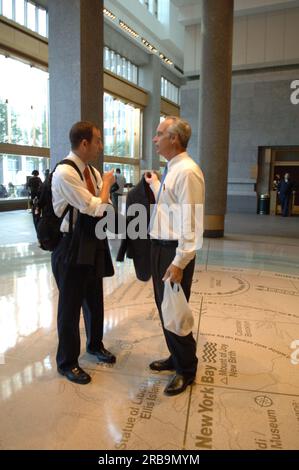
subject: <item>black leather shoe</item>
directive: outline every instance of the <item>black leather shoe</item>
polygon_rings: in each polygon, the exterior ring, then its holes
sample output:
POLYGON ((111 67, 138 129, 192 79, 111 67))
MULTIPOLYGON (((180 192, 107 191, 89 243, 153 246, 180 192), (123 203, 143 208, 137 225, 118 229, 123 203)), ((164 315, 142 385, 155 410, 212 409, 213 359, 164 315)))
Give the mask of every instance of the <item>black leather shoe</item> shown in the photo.
POLYGON ((114 355, 106 349, 105 349, 103 345, 101 345, 99 349, 94 351, 87 349, 87 352, 90 354, 95 355, 100 362, 108 363, 112 364, 116 362, 116 358, 115 355, 114 355))
POLYGON ((71 369, 65 370, 62 369, 58 367, 57 370, 61 375, 66 376, 67 379, 73 382, 80 384, 87 384, 91 381, 91 377, 82 369, 78 366, 76 366, 71 369))
POLYGON ((169 383, 166 387, 163 393, 169 396, 173 396, 182 393, 187 387, 189 385, 193 383, 195 378, 191 376, 184 376, 180 374, 175 374, 172 378, 169 383))
POLYGON ((173 371, 174 369, 169 360, 170 359, 167 359, 163 360, 157 360, 152 362, 149 366, 151 370, 158 371, 158 372, 163 371, 173 371))

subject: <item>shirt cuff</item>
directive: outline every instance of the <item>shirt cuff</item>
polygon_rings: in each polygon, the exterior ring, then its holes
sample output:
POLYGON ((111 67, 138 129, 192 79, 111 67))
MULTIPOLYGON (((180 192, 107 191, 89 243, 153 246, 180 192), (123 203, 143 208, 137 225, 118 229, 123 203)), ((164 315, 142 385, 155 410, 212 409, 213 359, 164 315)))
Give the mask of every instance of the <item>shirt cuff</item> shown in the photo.
POLYGON ((161 185, 160 181, 156 181, 152 183, 151 182, 150 187, 154 194, 156 200, 157 196, 158 192, 159 192, 160 186, 161 185))
POLYGON ((96 197, 92 196, 91 201, 90 199, 89 205, 86 211, 81 211, 83 214, 84 212, 87 214, 94 217, 102 217, 107 208, 108 203, 102 203, 102 199, 100 197, 96 197))
POLYGON ((185 269, 185 268, 189 263, 191 261, 195 258, 196 253, 197 252, 193 251, 183 255, 181 254, 177 254, 172 262, 172 264, 181 269, 185 269))

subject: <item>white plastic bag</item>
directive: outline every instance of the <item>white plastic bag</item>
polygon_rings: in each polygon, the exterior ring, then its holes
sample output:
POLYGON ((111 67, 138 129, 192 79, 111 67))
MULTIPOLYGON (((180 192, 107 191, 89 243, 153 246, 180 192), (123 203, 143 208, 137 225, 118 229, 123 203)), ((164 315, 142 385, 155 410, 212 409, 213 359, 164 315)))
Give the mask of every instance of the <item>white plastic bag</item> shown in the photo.
POLYGON ((193 315, 180 284, 173 284, 173 288, 170 281, 166 280, 164 283, 164 292, 163 301, 161 307, 164 324, 165 329, 169 330, 179 336, 185 336, 191 333, 194 322, 193 315))

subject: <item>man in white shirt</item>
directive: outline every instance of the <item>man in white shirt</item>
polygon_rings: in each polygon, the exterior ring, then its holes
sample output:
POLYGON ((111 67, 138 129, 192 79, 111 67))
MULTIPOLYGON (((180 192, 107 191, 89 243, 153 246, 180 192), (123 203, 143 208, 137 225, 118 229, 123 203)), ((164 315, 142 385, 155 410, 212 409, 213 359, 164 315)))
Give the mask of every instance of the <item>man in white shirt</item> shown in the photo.
POLYGON ((81 306, 83 310, 87 340, 87 352, 96 356, 99 361, 110 363, 115 363, 116 357, 105 349, 102 342, 103 334, 103 319, 104 315, 102 277, 114 274, 107 240, 97 240, 95 233, 95 224, 103 214, 109 201, 110 188, 114 181, 113 170, 101 176, 95 168, 89 166, 89 162, 97 159, 103 148, 100 130, 92 123, 83 121, 74 124, 70 131, 71 153, 65 158, 75 164, 75 168, 66 164, 58 165, 53 175, 52 184, 52 193, 53 207, 56 215, 60 218, 68 205, 72 208, 67 213, 62 221, 60 229, 63 234, 61 241, 52 254, 52 269, 59 290, 58 311, 58 347, 56 359, 58 372, 73 382, 80 384, 88 384, 92 377, 79 367, 78 360, 80 353, 80 336, 79 326, 81 306))
POLYGON ((179 336, 165 329, 161 311, 164 289, 164 282, 167 278, 173 283, 180 283, 188 301, 189 299, 195 263, 196 250, 202 247, 203 227, 203 212, 205 188, 202 171, 186 152, 187 145, 191 134, 191 128, 188 122, 176 117, 167 117, 158 127, 153 141, 156 146, 157 153, 165 157, 168 162, 161 183, 153 172, 146 179, 155 195, 156 204, 151 217, 150 230, 152 258, 152 271, 155 299, 163 327, 163 331, 170 354, 169 358, 152 362, 149 367, 154 371, 172 370, 176 372, 165 389, 164 393, 169 396, 176 395, 184 391, 188 385, 193 383, 196 373, 198 360, 196 356, 196 343, 191 332, 188 336, 179 336))

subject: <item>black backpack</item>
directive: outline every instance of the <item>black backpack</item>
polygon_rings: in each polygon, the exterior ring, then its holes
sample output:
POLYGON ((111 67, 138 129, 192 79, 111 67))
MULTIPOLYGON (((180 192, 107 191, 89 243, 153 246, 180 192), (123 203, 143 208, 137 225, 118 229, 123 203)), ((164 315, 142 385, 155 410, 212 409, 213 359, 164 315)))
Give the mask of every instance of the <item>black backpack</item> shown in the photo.
MULTIPOLYGON (((40 246, 40 248, 46 251, 53 251, 58 245, 62 237, 60 229, 61 224, 66 214, 70 211, 69 224, 69 233, 72 233, 73 227, 73 208, 69 203, 62 213, 61 217, 56 216, 53 208, 52 197, 52 181, 53 175, 58 165, 65 164, 72 166, 76 170, 79 175, 81 180, 84 181, 83 177, 78 167, 72 160, 65 159, 58 163, 43 184, 42 184, 40 196, 38 200, 38 206, 40 213, 40 219, 37 225, 37 236, 40 246)), ((89 165, 89 167, 96 181, 96 178, 93 167, 89 165)))

